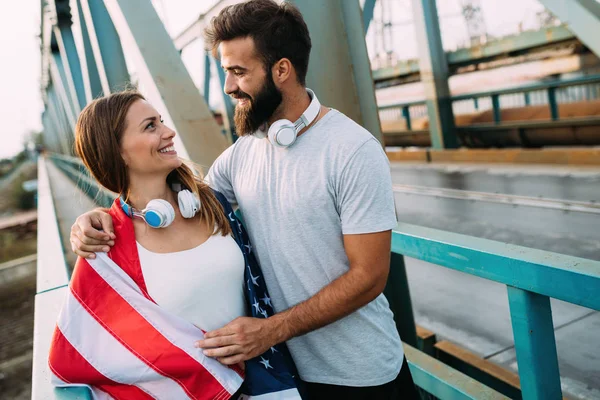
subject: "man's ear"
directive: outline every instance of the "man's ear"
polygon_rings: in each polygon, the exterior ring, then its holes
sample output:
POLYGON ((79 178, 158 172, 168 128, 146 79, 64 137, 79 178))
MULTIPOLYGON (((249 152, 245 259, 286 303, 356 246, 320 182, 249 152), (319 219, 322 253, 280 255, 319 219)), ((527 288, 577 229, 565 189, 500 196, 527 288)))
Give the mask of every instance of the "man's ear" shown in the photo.
POLYGON ((274 64, 272 69, 273 79, 276 84, 281 84, 288 80, 292 74, 293 70, 293 66, 289 59, 285 58, 282 58, 274 64))

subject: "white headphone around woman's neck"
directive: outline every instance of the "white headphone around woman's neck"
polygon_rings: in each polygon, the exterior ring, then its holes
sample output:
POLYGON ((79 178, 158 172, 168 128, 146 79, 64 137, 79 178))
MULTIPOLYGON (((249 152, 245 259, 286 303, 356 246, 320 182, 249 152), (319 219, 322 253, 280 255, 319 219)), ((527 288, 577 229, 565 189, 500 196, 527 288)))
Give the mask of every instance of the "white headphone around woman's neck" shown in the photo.
MULTIPOLYGON (((120 196, 120 203, 125 214, 131 218, 138 218, 144 220, 149 227, 156 228, 166 228, 175 220, 175 210, 168 200, 160 199, 154 199, 148 202, 145 208, 141 210, 136 209, 126 203, 124 198, 120 196)), ((200 209, 200 200, 194 193, 186 189, 181 190, 181 184, 176 184, 172 186, 178 193, 178 204, 181 215, 187 219, 192 218, 197 214, 200 209)))

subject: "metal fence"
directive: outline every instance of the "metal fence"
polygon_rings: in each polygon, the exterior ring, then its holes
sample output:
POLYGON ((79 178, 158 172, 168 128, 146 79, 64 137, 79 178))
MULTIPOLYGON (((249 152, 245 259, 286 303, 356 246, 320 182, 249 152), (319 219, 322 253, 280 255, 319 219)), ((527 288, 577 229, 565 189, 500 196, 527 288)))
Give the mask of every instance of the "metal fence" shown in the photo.
MULTIPOLYGON (((559 121, 559 105, 577 102, 592 101, 600 99, 600 74, 584 77, 567 80, 559 80, 493 91, 472 93, 451 97, 453 111, 455 115, 470 114, 489 110, 493 110, 493 122, 499 125, 502 121, 501 110, 505 109, 544 105, 549 106, 550 120, 559 121)), ((381 121, 391 121, 404 120, 407 131, 412 130, 412 120, 423 117, 427 115, 427 106, 425 100, 392 104, 379 107, 379 113, 381 121)))

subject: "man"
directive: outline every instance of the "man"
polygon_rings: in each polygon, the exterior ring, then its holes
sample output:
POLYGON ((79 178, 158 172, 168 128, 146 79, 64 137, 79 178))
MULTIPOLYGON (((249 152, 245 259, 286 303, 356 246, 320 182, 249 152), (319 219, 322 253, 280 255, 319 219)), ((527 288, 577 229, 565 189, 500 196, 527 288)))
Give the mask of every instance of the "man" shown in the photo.
MULTIPOLYGON (((311 45, 308 29, 299 11, 289 3, 278 4, 271 0, 252 0, 226 8, 212 20, 205 33, 207 43, 214 53, 220 52, 221 65, 227 73, 224 91, 238 100, 235 112, 236 132, 242 137, 216 160, 207 175, 207 181, 241 209, 262 273, 271 297, 253 300, 255 308, 271 303, 278 314, 267 319, 239 318, 220 329, 208 333, 197 344, 208 355, 228 365, 256 357, 277 343, 286 341, 311 399, 406 399, 417 398, 389 305, 382 294, 389 271, 391 231, 397 222, 388 160, 380 144, 371 134, 338 111, 319 105, 310 121, 305 118, 316 103, 305 85, 311 45), (279 125, 281 120, 309 122, 293 133, 289 146, 278 145, 273 135, 265 139, 264 131, 279 125)), ((97 211, 80 216, 73 227, 71 236, 75 253, 84 257, 102 249, 109 238, 90 229, 92 224, 111 232, 111 225, 105 215, 97 211)))

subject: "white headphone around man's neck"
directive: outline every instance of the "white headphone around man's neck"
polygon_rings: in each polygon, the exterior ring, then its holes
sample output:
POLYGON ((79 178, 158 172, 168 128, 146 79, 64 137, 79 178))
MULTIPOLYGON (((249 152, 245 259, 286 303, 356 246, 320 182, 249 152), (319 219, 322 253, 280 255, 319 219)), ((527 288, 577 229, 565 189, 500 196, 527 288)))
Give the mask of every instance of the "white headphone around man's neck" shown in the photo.
POLYGON ((271 124, 268 130, 268 138, 271 143, 276 146, 285 148, 291 146, 296 140, 299 132, 304 128, 310 125, 317 117, 320 111, 321 104, 312 89, 306 88, 307 93, 311 99, 311 101, 308 107, 303 113, 298 120, 293 123, 286 119, 280 119, 271 124))

